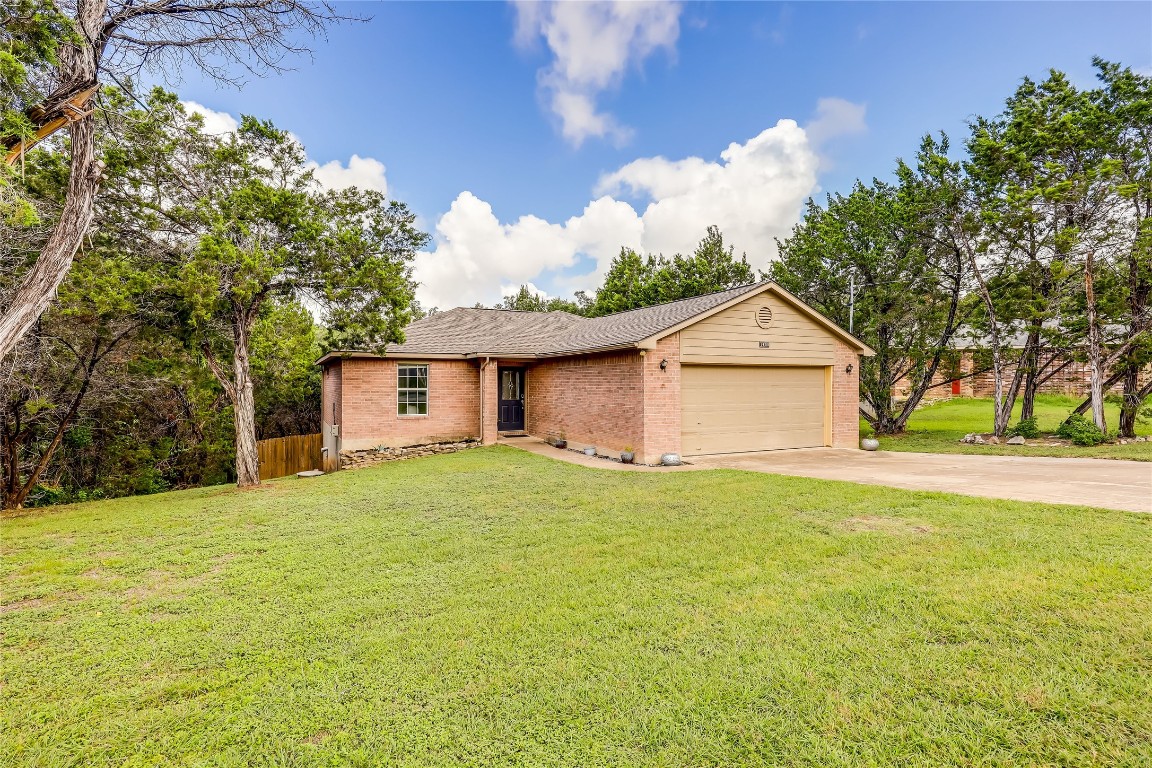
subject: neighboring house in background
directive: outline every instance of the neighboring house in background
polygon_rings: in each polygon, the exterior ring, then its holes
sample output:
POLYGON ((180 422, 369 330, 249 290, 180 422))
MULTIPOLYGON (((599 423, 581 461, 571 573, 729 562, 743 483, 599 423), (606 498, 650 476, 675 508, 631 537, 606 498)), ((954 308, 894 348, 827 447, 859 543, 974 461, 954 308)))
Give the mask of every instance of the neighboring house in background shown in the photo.
MULTIPOLYGON (((994 381, 987 341, 963 330, 951 341, 954 352, 951 361, 942 361, 923 400, 931 400, 959 397, 992 398, 994 390, 994 381)), ((1041 367, 1039 392, 1043 394, 1058 394, 1085 398, 1089 395, 1090 368, 1087 362, 1077 359, 1066 351, 1042 346, 1039 357, 1041 367)), ((1015 357, 1019 357, 1027 341, 1027 333, 1019 332, 1010 337, 1006 346, 1015 357)), ((906 399, 913 382, 907 377, 903 377, 893 386, 893 396, 899 400, 906 399)), ((1010 384, 1018 366, 1013 362, 1005 366, 1005 384, 1010 384)), ((1152 366, 1140 376, 1141 383, 1147 381, 1152 372, 1152 366)), ((1119 393, 1123 385, 1118 383, 1108 390, 1119 393)))
POLYGON ((598 447, 604 453, 632 448, 639 463, 656 464, 665 452, 693 455, 821 446, 858 447, 859 356, 873 354, 868 347, 774 283, 767 282, 593 319, 560 312, 543 313, 460 308, 438 313, 408 326, 405 343, 388 346, 386 357, 358 351, 336 351, 323 356, 323 428, 330 457, 349 451, 477 439, 489 445, 502 434, 527 434, 598 447))

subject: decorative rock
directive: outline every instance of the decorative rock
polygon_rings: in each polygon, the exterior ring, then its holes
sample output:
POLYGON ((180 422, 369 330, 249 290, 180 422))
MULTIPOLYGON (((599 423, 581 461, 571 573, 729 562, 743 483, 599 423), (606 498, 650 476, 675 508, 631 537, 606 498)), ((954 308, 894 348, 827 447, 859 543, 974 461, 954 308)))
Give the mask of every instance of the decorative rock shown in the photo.
POLYGON ((981 445, 986 444, 985 440, 982 436, 978 435, 974 435, 970 443, 981 445))
POLYGON ((340 458, 341 469, 357 469, 390 461, 428 456, 458 451, 481 446, 479 441, 471 439, 457 442, 437 443, 396 448, 382 447, 352 451, 341 451, 340 458))
POLYGON ((960 442, 968 444, 976 443, 976 437, 975 433, 968 433, 962 438, 960 442))
POLYGON ((583 448, 583 453, 588 456, 595 456, 597 452, 595 447, 591 446, 583 448))
POLYGON ((1026 445, 1026 441, 1024 437, 1019 435, 1017 435, 1008 439, 1007 442, 1008 445, 1026 445))
POLYGON ((994 435, 988 437, 985 441, 987 444, 996 445, 1000 444, 999 438, 994 435))
POLYGON ((321 476, 325 474, 323 471, 315 469, 296 473, 298 478, 308 478, 321 476))
POLYGON ((678 466, 682 464, 682 461, 680 455, 675 453, 666 453, 661 455, 661 464, 667 466, 678 466))
POLYGON ((1121 439, 1118 441, 1120 445, 1127 445, 1128 443, 1128 441, 1123 439, 1121 439))
POLYGON ((866 451, 877 451, 880 445, 878 440, 874 438, 865 438, 861 440, 861 448, 866 451))

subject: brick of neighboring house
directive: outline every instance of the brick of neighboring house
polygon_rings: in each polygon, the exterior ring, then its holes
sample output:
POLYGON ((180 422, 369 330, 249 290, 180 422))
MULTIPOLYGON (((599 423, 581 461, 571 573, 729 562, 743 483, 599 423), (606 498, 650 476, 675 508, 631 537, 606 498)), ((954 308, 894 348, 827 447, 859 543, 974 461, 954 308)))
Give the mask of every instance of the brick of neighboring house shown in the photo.
POLYGON ((841 448, 859 448, 859 411, 860 397, 859 380, 860 360, 857 352, 842 341, 837 340, 831 378, 832 382, 832 441, 832 447, 841 448), (847 372, 851 365, 851 373, 847 372))
MULTIPOLYGON (((994 393, 994 376, 991 370, 978 370, 973 374, 976 365, 973 353, 965 350, 960 356, 957 369, 942 364, 933 377, 930 387, 924 395, 923 400, 928 401, 954 397, 968 397, 991 398, 994 393)), ((1054 394, 1082 397, 1088 397, 1090 378, 1090 370, 1087 363, 1060 356, 1049 363, 1042 375, 1047 377, 1038 390, 1043 394, 1054 394)), ((906 399, 914 383, 907 376, 897 381, 893 388, 893 394, 898 399, 906 399)), ((1016 372, 1016 364, 1010 363, 1005 366, 1004 378, 1006 386, 1010 384, 1016 372)), ((1152 374, 1152 366, 1142 373, 1140 379, 1141 383, 1147 382, 1152 374)), ((1122 384, 1117 384, 1108 391, 1115 393, 1122 392, 1122 384)), ((1045 353, 1042 359, 1047 359, 1050 353, 1045 353)))
POLYGON ((436 360, 418 362, 429 366, 428 415, 397 415, 397 367, 403 360, 363 358, 347 358, 340 361, 339 398, 341 449, 347 451, 383 446, 396 447, 465 440, 479 436, 479 369, 476 361, 436 360))

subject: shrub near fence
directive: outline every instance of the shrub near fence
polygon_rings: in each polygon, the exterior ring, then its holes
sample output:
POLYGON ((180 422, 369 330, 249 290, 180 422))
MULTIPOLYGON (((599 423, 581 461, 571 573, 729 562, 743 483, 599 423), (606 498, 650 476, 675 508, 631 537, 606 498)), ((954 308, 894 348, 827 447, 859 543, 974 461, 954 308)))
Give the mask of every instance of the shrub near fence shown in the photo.
POLYGON ((259 477, 263 480, 286 476, 302 471, 322 468, 322 434, 315 434, 291 436, 258 441, 259 477))

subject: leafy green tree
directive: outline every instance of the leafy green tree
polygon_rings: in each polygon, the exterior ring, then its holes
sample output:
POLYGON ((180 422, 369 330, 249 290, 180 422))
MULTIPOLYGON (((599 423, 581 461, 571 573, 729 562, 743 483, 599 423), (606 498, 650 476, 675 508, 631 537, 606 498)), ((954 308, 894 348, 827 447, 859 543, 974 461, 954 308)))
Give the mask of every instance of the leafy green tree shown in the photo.
POLYGON ((262 317, 277 307, 307 301, 326 324, 325 344, 332 348, 358 347, 376 349, 402 339, 413 295, 410 261, 429 238, 414 227, 414 216, 398 201, 387 201, 378 192, 353 189, 323 191, 312 177, 302 148, 285 132, 246 116, 235 133, 222 136, 205 135, 199 116, 188 116, 173 95, 154 91, 147 112, 139 109, 125 119, 123 153, 108 160, 110 220, 141 256, 162 263, 189 330, 188 337, 224 389, 234 414, 237 482, 242 486, 258 484, 255 381, 252 361, 253 335, 262 317))
POLYGON ((255 401, 257 436, 262 439, 318 432, 320 428, 321 372, 315 361, 322 355, 321 337, 311 313, 300 303, 279 301, 271 304, 258 320, 253 332, 251 354, 255 401))
POLYGON ((711 226, 691 256, 677 254, 670 258, 660 255, 643 257, 632 249, 622 248, 620 254, 614 258, 603 283, 585 312, 592 316, 599 316, 711 293, 755 282, 757 276, 744 255, 736 258, 733 246, 725 246, 722 234, 717 227, 711 226))
POLYGON ((658 292, 653 284, 652 276, 656 269, 656 257, 650 256, 646 259, 633 249, 622 247, 620 252, 613 260, 600 287, 596 290, 595 297, 589 311, 590 316, 602 316, 632 309, 661 303, 658 292))
POLYGON ((691 256, 674 255, 670 260, 656 259, 657 268, 650 278, 662 303, 706 294, 756 282, 756 274, 749 264, 744 253, 737 259, 732 245, 725 247, 723 236, 718 227, 711 225, 691 256))
POLYGON ((779 243, 780 258, 770 269, 774 280, 865 341, 876 351, 875 356, 861 360, 861 396, 868 406, 862 413, 878 434, 900 433, 924 395, 949 348, 963 315, 961 308, 967 274, 963 255, 936 221, 948 204, 949 191, 936 172, 936 160, 947 151, 946 138, 938 142, 927 136, 922 145, 916 169, 899 162, 896 186, 875 180, 870 186, 858 182, 849 195, 830 194, 824 208, 809 200, 805 218, 786 241, 779 243), (904 377, 911 381, 909 396, 903 403, 893 399, 893 386, 904 377), (855 290, 854 316, 849 318, 851 291, 855 290))
POLYGON ((97 246, 80 258, 62 287, 55 305, 0 366, 0 376, 4 381, 0 427, 0 462, 3 466, 3 480, 0 487, 4 509, 21 508, 48 476, 58 453, 90 434, 84 424, 95 412, 139 398, 141 380, 130 372, 130 350, 155 317, 153 300, 158 275, 142 270, 128 258, 97 246))
POLYGON ((1125 437, 1134 437, 1137 417, 1143 404, 1152 394, 1152 377, 1141 383, 1141 371, 1152 364, 1152 77, 1135 72, 1130 68, 1096 58, 1094 62, 1102 85, 1092 97, 1102 116, 1109 155, 1113 162, 1112 177, 1119 242, 1116 257, 1117 291, 1122 302, 1117 324, 1124 328, 1123 341, 1129 348, 1120 355, 1109 383, 1117 379, 1122 383, 1123 397, 1119 421, 1119 434, 1125 437))
MULTIPOLYGON (((55 4, 46 0, 0 0, 0 146, 6 154, 19 143, 34 138, 38 127, 29 112, 43 97, 48 73, 58 63, 57 52, 61 41, 72 38, 71 22, 55 4)), ((5 162, 0 168, 0 218, 9 223, 20 223, 35 215, 28 202, 18 194, 18 189, 11 184, 9 164, 5 162)))
POLYGON ((984 261, 998 321, 1007 327, 1022 329, 1025 340, 1013 380, 1005 392, 1009 408, 1023 385, 1021 419, 1033 418, 1035 396, 1048 368, 1069 351, 1076 337, 1060 319, 1067 314, 1067 298, 1078 290, 1080 277, 1062 243, 1066 245, 1067 212, 1059 195, 1053 194, 1053 188, 1064 180, 1061 169, 1050 163, 1060 125, 1080 97, 1065 78, 1056 74, 1041 85, 1027 79, 1007 101, 1004 112, 992 119, 977 118, 967 144, 969 159, 965 164, 981 214, 984 261), (1044 358, 1044 349, 1052 351, 1044 358))
POLYGON ((547 312, 560 311, 575 314, 585 314, 587 300, 582 292, 577 292, 575 300, 569 300, 558 297, 547 298, 533 291, 526 285, 522 285, 516 293, 505 297, 501 304, 495 307, 501 309, 536 312, 547 312))
MULTIPOLYGON (((0 122, 9 139, 27 139, 33 128, 39 138, 68 125, 69 179, 62 206, 38 254, 23 271, 20 280, 0 306, 0 359, 25 335, 50 304, 92 222, 102 171, 97 155, 94 98, 101 86, 132 79, 139 71, 189 63, 214 79, 229 81, 229 64, 255 72, 280 69, 283 55, 300 50, 300 33, 317 33, 338 17, 327 4, 296 0, 186 0, 182 2, 122 0, 75 0, 58 6, 44 0, 10 0, 5 4, 0 50, 0 67, 6 75, 0 98, 0 122)), ((24 150, 29 142, 22 142, 16 150, 24 150)))

